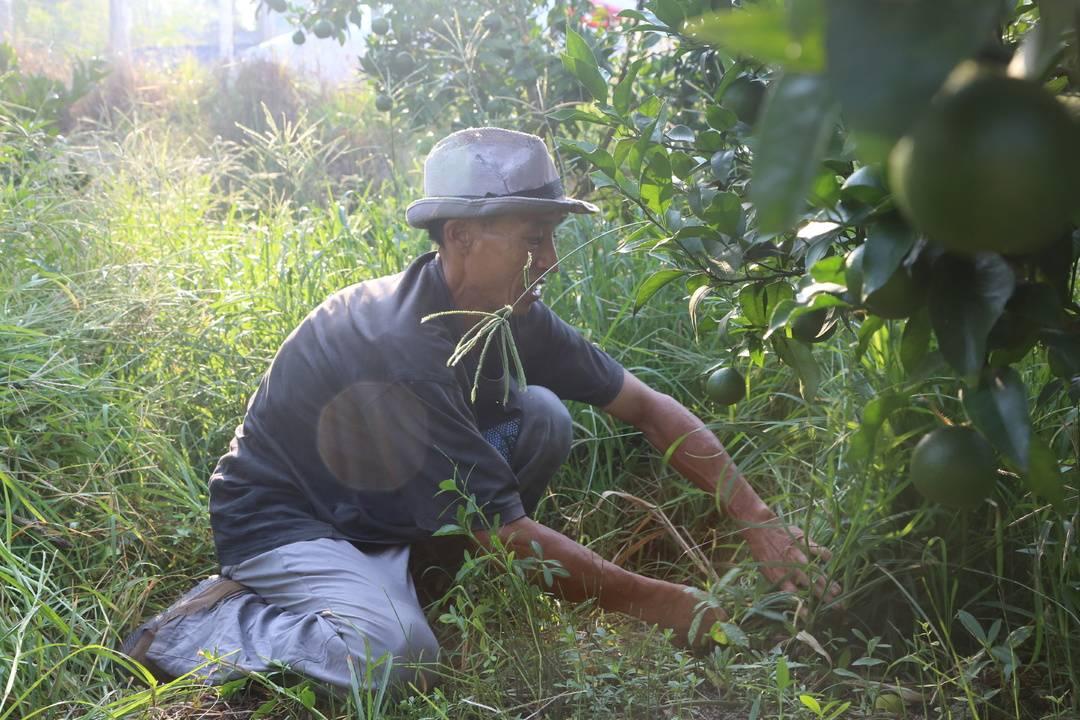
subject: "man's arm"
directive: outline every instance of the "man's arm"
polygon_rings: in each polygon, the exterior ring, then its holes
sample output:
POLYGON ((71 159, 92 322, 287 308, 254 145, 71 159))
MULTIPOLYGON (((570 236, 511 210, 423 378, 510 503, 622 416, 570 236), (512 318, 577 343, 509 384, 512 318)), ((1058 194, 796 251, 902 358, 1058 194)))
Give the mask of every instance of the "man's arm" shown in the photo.
MULTIPOLYGON (((560 533, 530 519, 524 517, 500 527, 498 534, 503 543, 519 556, 535 557, 532 542, 538 543, 545 559, 557 560, 568 573, 566 577, 555 577, 552 589, 557 597, 573 602, 595 599, 602 609, 631 615, 649 623, 673 629, 679 641, 685 641, 702 595, 693 588, 643 576, 625 570, 603 559, 595 553, 560 533)), ((720 609, 710 608, 700 625, 698 637, 690 640, 691 644, 703 637, 714 621, 727 619, 720 609)), ((481 544, 490 549, 491 542, 489 532, 479 530, 475 536, 481 544)))
POLYGON ((715 435, 692 413, 678 401, 649 387, 625 370, 623 388, 613 401, 602 409, 610 415, 639 429, 654 447, 665 453, 676 441, 680 444, 669 460, 673 467, 697 486, 717 496, 728 514, 741 525, 741 533, 764 574, 786 591, 795 591, 797 585, 811 587, 819 594, 832 598, 839 594, 840 588, 834 584, 827 589, 824 577, 812 582, 804 571, 812 555, 827 559, 830 552, 806 538, 798 528, 784 525, 747 482, 715 435))

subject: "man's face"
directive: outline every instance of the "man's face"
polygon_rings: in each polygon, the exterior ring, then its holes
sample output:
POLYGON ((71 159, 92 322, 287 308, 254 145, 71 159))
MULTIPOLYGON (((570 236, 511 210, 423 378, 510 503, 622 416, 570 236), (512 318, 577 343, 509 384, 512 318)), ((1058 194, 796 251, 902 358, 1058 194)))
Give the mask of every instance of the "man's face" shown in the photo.
POLYGON ((515 314, 524 314, 534 302, 540 298, 543 276, 547 271, 556 272, 558 260, 554 240, 554 231, 566 216, 562 212, 536 214, 517 214, 473 220, 471 229, 473 241, 464 266, 471 304, 478 309, 493 311, 512 304, 515 314))

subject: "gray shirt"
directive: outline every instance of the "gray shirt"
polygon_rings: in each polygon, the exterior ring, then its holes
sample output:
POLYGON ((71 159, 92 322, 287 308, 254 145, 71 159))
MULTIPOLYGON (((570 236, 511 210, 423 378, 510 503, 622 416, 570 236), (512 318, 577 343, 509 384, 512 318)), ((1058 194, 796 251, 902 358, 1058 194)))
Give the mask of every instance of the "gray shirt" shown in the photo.
MULTIPOLYGON (((251 399, 243 421, 210 479, 210 513, 219 562, 228 566, 287 543, 329 537, 368 543, 410 543, 427 536, 454 517, 462 495, 438 490, 440 482, 452 478, 479 503, 489 523, 497 515, 504 524, 524 515, 514 471, 480 432, 514 416, 518 389, 514 382, 509 402, 504 402, 500 352, 489 351, 476 403, 470 402, 477 352, 453 368, 446 364, 461 335, 454 316, 421 323, 423 316, 454 308, 436 253, 419 256, 403 273, 357 284, 339 291, 315 308, 284 341, 251 399)), ((537 301, 524 316, 512 318, 511 327, 529 383, 547 387, 561 398, 604 406, 621 390, 622 367, 537 301)))

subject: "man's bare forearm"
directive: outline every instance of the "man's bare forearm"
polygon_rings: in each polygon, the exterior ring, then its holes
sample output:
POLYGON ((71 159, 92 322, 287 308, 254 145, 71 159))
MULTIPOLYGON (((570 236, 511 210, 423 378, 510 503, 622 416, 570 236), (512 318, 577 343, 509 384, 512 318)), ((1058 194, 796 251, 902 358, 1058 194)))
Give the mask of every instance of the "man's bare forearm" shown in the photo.
POLYGON ((681 404, 669 396, 656 393, 649 413, 643 420, 641 428, 647 439, 661 452, 666 452, 676 442, 680 443, 669 461, 676 470, 699 487, 719 497, 726 511, 735 519, 750 523, 765 522, 776 517, 741 474, 736 465, 714 434, 706 428, 703 422, 681 404))
MULTIPOLYGON (((564 577, 555 577, 552 589, 556 596, 574 603, 594 598, 602 609, 624 613, 667 627, 681 627, 692 613, 696 598, 687 594, 687 587, 635 574, 608 562, 592 551, 562 534, 528 518, 522 518, 499 529, 499 538, 518 555, 531 557, 536 555, 531 543, 536 542, 542 550, 543 558, 558 561, 568 575, 564 577)), ((490 538, 487 532, 477 532, 477 539, 484 545, 490 548, 490 538)))

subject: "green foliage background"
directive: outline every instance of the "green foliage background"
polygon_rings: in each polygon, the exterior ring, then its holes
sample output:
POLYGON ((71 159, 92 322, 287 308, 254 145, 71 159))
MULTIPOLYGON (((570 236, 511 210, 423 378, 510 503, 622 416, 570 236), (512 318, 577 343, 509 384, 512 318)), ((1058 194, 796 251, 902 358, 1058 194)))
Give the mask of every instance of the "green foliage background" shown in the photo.
MULTIPOLYGON (((839 47, 886 58, 851 78, 835 62, 837 22, 823 23, 814 3, 751 3, 729 10, 689 0, 647 2, 611 28, 591 26, 583 5, 557 6, 528 24, 539 3, 457 3, 457 25, 422 17, 441 3, 389 3, 390 33, 372 38, 367 90, 323 95, 272 69, 258 67, 228 83, 191 70, 159 78, 170 92, 149 95, 148 82, 116 83, 119 73, 68 94, 61 105, 33 101, 33 79, 9 62, 0 76, 0 494, 0 718, 194 715, 208 710, 276 717, 656 717, 1073 717, 1077 709, 1080 594, 1074 472, 1078 431, 1068 340, 1004 354, 988 373, 956 373, 933 319, 934 302, 903 319, 875 316, 872 292, 922 240, 895 215, 880 162, 902 128, 895 114, 858 106, 835 88, 849 81, 857 99, 885 88, 931 96, 892 77, 911 50, 899 29, 889 42, 867 43, 851 32, 839 47), (714 502, 679 478, 641 438, 586 407, 574 407, 577 441, 570 461, 541 507, 541 519, 632 570, 702 586, 734 616, 714 647, 697 657, 678 650, 653 628, 554 601, 524 579, 542 570, 500 552, 471 558, 430 615, 446 651, 441 688, 401 699, 359 689, 351 699, 329 700, 279 677, 258 677, 246 687, 125 686, 110 674, 119 637, 214 567, 204 483, 277 345, 314 304, 345 284, 400 270, 427 242, 404 224, 403 209, 416 194, 425 140, 479 121, 534 129, 552 142, 571 188, 602 203, 605 217, 567 223, 559 246, 578 248, 544 292, 553 308, 651 385, 683 401, 711 425, 770 504, 836 553, 823 571, 845 587, 840 602, 827 606, 766 587, 714 502), (911 449, 926 432, 945 423, 972 424, 997 445, 1004 470, 991 496, 971 509, 953 510, 924 502, 906 477, 911 449), (704 381, 720 365, 745 373, 748 398, 728 409, 708 402, 704 381), (1042 487, 1009 458, 1026 427, 1052 451, 1038 456, 1042 487), (863 266, 864 295, 851 296, 844 258, 851 248, 885 247, 863 266), (500 69, 507 46, 537 75, 529 82, 500 69), (407 47, 416 70, 394 75, 393 58, 407 47), (820 311, 821 324, 800 335, 796 321, 820 311), (455 41, 471 38, 477 53, 452 56, 455 41), (374 95, 389 92, 391 113, 375 110, 374 95), (708 15, 691 34, 686 19, 708 15)), ((1055 313, 1073 317, 1072 246, 1046 262, 993 258, 976 262, 976 274, 1021 270, 1058 291, 1055 313)), ((920 38, 942 26, 945 65, 977 51, 953 43, 974 4, 952 1, 912 17, 920 38)), ((1000 54, 1025 43, 1051 4, 1001 3, 1000 54)), ((1037 78, 1055 93, 1075 89, 1074 28, 1037 78)), ((306 29, 325 16, 344 32, 355 2, 287 6, 306 29)), ((1006 304, 982 315, 988 343, 1002 317, 1038 325, 996 282, 986 284, 1006 304)))

